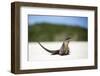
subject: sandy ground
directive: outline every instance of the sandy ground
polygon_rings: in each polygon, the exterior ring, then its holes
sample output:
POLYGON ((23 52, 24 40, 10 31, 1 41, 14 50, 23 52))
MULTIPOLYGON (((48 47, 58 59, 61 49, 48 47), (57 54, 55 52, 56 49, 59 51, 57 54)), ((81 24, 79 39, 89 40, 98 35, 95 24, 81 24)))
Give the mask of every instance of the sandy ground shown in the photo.
MULTIPOLYGON (((51 61, 55 60, 53 61, 57 60, 61 60, 76 59, 83 59, 88 57, 88 43, 86 42, 70 42, 69 45, 70 51, 70 55, 61 56, 59 55, 52 55, 46 51, 42 48, 41 47, 38 43, 32 42, 34 43, 30 42, 32 43, 29 43, 28 50, 28 60, 31 61, 48 61, 53 60, 51 61)), ((52 50, 59 49, 61 47, 62 43, 63 42, 41 42, 42 45, 49 49, 54 49, 52 50)))

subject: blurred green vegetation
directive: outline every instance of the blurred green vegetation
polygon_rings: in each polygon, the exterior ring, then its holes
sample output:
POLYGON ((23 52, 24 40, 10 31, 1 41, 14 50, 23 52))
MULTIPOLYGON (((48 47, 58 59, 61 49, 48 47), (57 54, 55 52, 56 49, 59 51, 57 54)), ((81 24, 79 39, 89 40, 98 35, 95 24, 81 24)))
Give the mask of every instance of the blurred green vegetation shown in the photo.
POLYGON ((87 41, 87 35, 88 37, 87 33, 88 35, 87 31, 89 31, 85 28, 84 28, 77 26, 66 25, 60 24, 45 23, 34 23, 36 24, 28 25, 28 40, 29 42, 44 41, 60 41, 64 40, 64 39, 66 36, 67 35, 71 37, 71 40, 76 41, 87 41))

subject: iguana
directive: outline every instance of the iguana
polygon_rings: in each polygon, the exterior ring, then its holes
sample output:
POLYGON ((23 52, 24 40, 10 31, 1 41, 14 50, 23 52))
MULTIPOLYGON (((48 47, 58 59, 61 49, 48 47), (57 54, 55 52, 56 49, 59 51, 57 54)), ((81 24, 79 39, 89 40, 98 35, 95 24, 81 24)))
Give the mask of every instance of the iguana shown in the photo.
POLYGON ((70 37, 67 37, 63 42, 63 43, 60 49, 56 50, 50 50, 46 48, 39 42, 38 42, 41 47, 45 50, 53 55, 57 55, 56 54, 63 56, 61 55, 69 55, 70 51, 69 50, 69 46, 68 46, 70 39, 70 37))

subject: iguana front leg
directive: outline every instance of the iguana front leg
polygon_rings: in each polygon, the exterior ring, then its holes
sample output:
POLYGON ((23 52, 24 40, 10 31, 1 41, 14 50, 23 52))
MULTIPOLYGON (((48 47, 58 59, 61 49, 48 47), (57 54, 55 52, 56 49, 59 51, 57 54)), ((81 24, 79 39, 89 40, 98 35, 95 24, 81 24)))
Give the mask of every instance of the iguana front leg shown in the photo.
POLYGON ((66 48, 65 55, 69 55, 70 51, 69 46, 67 50, 66 48))
POLYGON ((69 47, 68 46, 69 42, 63 42, 63 44, 59 51, 59 55, 68 55, 69 53, 69 47))

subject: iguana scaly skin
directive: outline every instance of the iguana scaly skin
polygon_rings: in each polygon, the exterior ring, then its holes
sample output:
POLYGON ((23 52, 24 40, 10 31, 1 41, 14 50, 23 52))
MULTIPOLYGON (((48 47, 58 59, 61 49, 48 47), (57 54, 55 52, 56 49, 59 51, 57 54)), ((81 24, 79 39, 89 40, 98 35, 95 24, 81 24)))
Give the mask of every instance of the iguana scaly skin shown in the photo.
POLYGON ((60 49, 58 50, 50 50, 46 48, 39 42, 38 42, 41 47, 45 50, 53 55, 57 55, 55 54, 62 55, 69 55, 70 50, 69 52, 69 46, 68 46, 70 39, 70 37, 69 37, 64 40, 62 45, 60 49))

